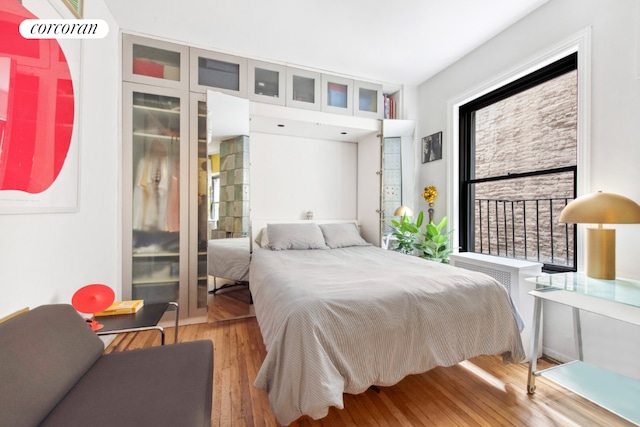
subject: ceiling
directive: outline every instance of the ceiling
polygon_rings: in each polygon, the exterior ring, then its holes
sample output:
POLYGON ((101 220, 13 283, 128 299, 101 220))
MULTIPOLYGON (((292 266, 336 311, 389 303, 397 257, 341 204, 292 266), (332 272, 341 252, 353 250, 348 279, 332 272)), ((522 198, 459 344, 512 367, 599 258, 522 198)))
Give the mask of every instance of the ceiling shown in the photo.
POLYGON ((418 85, 445 68, 549 0, 393 0, 279 0, 193 0, 180 2, 172 0, 104 0, 120 28, 126 31, 182 42, 194 46, 289 65, 329 72, 390 85, 418 85))

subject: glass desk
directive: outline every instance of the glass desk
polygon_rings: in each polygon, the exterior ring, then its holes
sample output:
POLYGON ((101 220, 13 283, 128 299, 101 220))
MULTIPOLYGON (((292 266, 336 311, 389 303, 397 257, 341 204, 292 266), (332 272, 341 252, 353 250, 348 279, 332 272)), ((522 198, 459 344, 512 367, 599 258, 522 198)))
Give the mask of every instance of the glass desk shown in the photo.
POLYGON ((541 324, 543 301, 551 301, 572 307, 575 344, 579 360, 540 371, 536 371, 537 359, 532 357, 529 366, 527 390, 532 395, 535 391, 535 380, 537 376, 544 376, 629 421, 640 425, 640 382, 583 362, 582 342, 580 320, 580 309, 640 326, 640 281, 624 279, 606 280, 590 278, 583 274, 575 273, 565 273, 542 276, 524 279, 536 283, 537 288, 529 293, 535 300, 534 307, 533 330, 531 345, 532 354, 537 354, 541 324))
POLYGON ((145 304, 138 312, 131 314, 122 314, 118 315, 97 317, 96 320, 104 327, 96 332, 99 335, 106 335, 149 330, 158 330, 161 334, 161 345, 165 345, 165 336, 163 327, 157 324, 170 306, 175 307, 175 328, 174 343, 178 342, 179 305, 175 302, 164 302, 164 303, 145 304))

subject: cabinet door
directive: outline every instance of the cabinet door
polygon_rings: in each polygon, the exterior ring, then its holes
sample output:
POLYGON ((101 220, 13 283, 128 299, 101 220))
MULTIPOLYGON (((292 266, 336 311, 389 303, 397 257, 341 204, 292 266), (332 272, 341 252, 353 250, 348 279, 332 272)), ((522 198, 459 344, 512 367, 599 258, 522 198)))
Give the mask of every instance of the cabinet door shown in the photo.
POLYGON ((247 59, 241 57, 193 48, 190 48, 190 91, 204 93, 210 89, 245 98, 247 97, 247 59))
POLYGON ((360 224, 361 234, 365 240, 377 246, 381 245, 381 139, 379 133, 373 133, 366 136, 358 141, 358 191, 357 202, 358 220, 360 224))
POLYGON ((364 82, 354 81, 354 115, 378 119, 383 119, 383 89, 382 85, 364 82))
POLYGON ((322 81, 321 74, 313 71, 299 69, 287 67, 286 74, 286 106, 291 107, 307 109, 319 111, 321 108, 321 91, 322 81))
MULTIPOLYGON (((123 83, 123 294, 125 299, 142 299, 147 303, 175 301, 186 307, 188 300, 187 286, 188 282, 188 196, 189 149, 188 142, 188 99, 185 92, 132 83, 123 83)), ((188 315, 188 310, 181 310, 184 316, 188 315)))
POLYGON ((333 113, 351 115, 353 114, 353 80, 340 77, 323 74, 322 77, 322 111, 333 113))
POLYGON ((249 99, 254 101, 279 105, 285 105, 286 99, 285 93, 286 93, 285 87, 286 67, 281 65, 252 60, 248 60, 249 73, 248 82, 248 91, 249 99))
POLYGON ((189 157, 190 170, 196 172, 191 174, 191 181, 197 184, 190 186, 189 205, 189 242, 189 303, 189 311, 190 317, 199 316, 206 316, 207 312, 208 280, 207 263, 209 205, 209 160, 207 150, 207 109, 206 94, 190 93, 190 153, 189 157))
POLYGON ((123 81, 134 82, 177 89, 188 89, 188 81, 189 51, 188 47, 166 42, 127 34, 123 34, 123 81))

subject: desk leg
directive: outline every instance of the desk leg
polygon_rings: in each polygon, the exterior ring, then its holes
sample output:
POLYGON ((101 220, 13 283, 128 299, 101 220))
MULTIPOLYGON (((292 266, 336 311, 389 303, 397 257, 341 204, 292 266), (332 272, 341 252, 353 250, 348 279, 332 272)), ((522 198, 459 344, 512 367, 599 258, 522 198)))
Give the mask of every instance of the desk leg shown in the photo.
POLYGON ((532 395, 535 391, 535 380, 537 364, 537 357, 541 324, 542 304, 542 299, 535 297, 534 306, 533 329, 531 341, 529 366, 528 373, 527 392, 532 395))
POLYGON ((582 344, 581 327, 580 310, 575 307, 572 308, 573 314, 574 338, 575 339, 576 349, 578 356, 578 361, 583 361, 583 351, 582 344))
POLYGON ((98 331, 96 335, 108 335, 124 333, 137 332, 152 330, 158 330, 161 334, 161 345, 164 345, 165 341, 165 335, 164 330, 161 326, 155 325, 156 326, 141 327, 137 327, 124 329, 114 330, 104 332, 98 331))
POLYGON ((179 342, 178 341, 178 337, 179 317, 179 306, 177 302, 169 302, 169 304, 175 306, 176 315, 175 318, 175 327, 174 340, 174 344, 179 342))

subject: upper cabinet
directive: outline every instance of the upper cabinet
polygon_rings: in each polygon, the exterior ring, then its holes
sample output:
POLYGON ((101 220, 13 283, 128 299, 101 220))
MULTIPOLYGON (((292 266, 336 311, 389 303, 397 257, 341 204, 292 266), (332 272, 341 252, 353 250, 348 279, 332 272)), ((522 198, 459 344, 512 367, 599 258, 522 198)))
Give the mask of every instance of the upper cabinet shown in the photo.
POLYGON ((291 107, 313 110, 321 110, 321 89, 322 83, 321 74, 317 72, 287 67, 286 72, 286 106, 291 107))
POLYGON ((175 89, 188 89, 189 76, 188 69, 189 47, 177 44, 125 34, 123 34, 123 81, 147 84, 175 89))
POLYGON ((245 98, 247 97, 247 59, 240 57, 199 49, 191 48, 190 59, 190 90, 193 92, 201 92, 205 93, 209 88, 220 92, 245 98))
POLYGON ((248 95, 249 99, 254 101, 280 105, 285 105, 286 101, 285 91, 286 68, 285 66, 253 60, 248 60, 249 72, 248 83, 249 81, 248 95))
POLYGON ((336 76, 324 74, 322 76, 322 111, 333 113, 351 115, 353 114, 353 96, 354 80, 336 76))
POLYGON ((226 54, 123 33, 123 81, 189 91, 203 94, 211 90, 257 102, 331 113, 378 119, 400 117, 397 113, 397 94, 383 96, 383 85, 355 80, 344 77, 226 54))
POLYGON ((354 115, 371 118, 382 119, 384 110, 383 103, 383 90, 382 85, 371 83, 356 81, 354 81, 354 94, 355 98, 354 105, 354 115))

